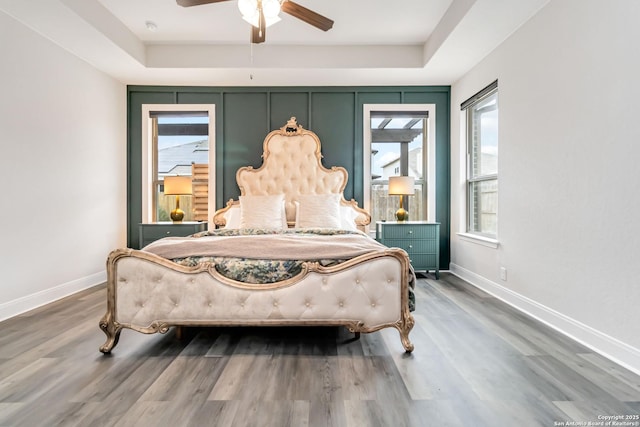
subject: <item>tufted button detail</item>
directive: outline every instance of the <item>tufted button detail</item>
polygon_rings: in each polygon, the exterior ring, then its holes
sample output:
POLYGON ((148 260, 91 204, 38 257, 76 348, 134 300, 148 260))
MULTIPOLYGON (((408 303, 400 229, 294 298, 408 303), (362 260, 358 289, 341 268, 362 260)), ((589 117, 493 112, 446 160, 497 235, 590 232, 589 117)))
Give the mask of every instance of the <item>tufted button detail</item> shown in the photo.
POLYGON ((355 282, 356 284, 360 284, 360 279, 356 279, 355 282))
POLYGON ((274 301, 273 304, 274 307, 277 307, 278 306, 278 302, 276 301, 274 301))
POLYGON ((376 307, 376 303, 374 302, 375 303, 371 303, 371 307, 376 307))

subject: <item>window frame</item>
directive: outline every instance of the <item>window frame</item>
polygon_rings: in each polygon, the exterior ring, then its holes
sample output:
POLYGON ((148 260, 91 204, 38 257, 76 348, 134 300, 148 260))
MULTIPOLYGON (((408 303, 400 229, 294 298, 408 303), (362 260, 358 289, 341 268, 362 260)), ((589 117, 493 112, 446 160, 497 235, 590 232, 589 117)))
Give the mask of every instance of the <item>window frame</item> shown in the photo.
MULTIPOLYGON (((381 111, 396 112, 427 112, 428 116, 426 133, 427 143, 422 154, 427 156, 426 171, 424 175, 425 183, 427 221, 436 222, 436 104, 363 104, 363 162, 362 166, 363 174, 363 208, 369 212, 371 211, 371 147, 372 137, 370 124, 372 113, 381 111)), ((369 229, 369 233, 375 233, 375 223, 369 229)))
POLYGON ((216 169, 215 156, 216 150, 215 135, 215 104, 142 104, 142 165, 141 169, 142 179, 141 183, 142 189, 142 212, 141 223, 153 223, 155 219, 155 182, 157 159, 157 148, 153 144, 153 139, 152 112, 207 112, 209 119, 208 127, 209 149, 209 185, 207 209, 209 218, 215 213, 216 201, 216 169))
MULTIPOLYGON (((499 124, 499 107, 498 84, 496 80, 460 105, 465 117, 466 153, 466 174, 465 179, 466 201, 466 220, 465 233, 469 235, 497 242, 498 234, 498 223, 499 207, 496 199, 496 218, 495 233, 489 233, 482 230, 477 230, 474 224, 474 218, 478 218, 480 215, 477 210, 482 208, 474 203, 472 186, 489 182, 495 182, 497 194, 499 186, 499 177, 498 161, 496 161, 496 172, 484 174, 478 173, 474 173, 474 166, 472 158, 474 151, 482 154, 482 142, 476 138, 476 127, 474 126, 476 117, 474 108, 479 104, 491 97, 495 96, 496 100, 495 107, 491 109, 497 111, 499 124)), ((498 139, 497 148, 496 159, 499 159, 499 141, 498 139)))
MULTIPOLYGON (((392 112, 384 111, 385 118, 405 118, 407 115, 413 118, 423 115, 420 119, 422 123, 421 153, 419 157, 420 167, 422 174, 421 178, 415 177, 414 187, 416 190, 416 195, 404 199, 404 208, 411 212, 410 219, 414 221, 422 221, 426 220, 427 214, 427 202, 426 198, 427 190, 427 181, 425 173, 428 169, 427 164, 428 158, 427 154, 429 117, 427 112, 423 111, 404 111, 392 112), (423 214, 419 218, 415 214, 416 209, 423 214), (423 195, 420 199, 418 194, 423 195)), ((371 201, 368 211, 374 220, 373 195, 372 186, 379 185, 386 187, 388 192, 389 178, 392 176, 409 176, 410 158, 411 150, 409 148, 411 141, 379 141, 381 142, 371 143, 372 151, 374 144, 384 144, 397 145, 399 156, 396 160, 398 164, 390 175, 385 178, 384 175, 376 179, 371 178, 369 188, 370 201, 371 201)), ((394 202, 393 207, 394 213, 398 207, 394 202)), ((371 112, 373 117, 378 112, 371 112)))

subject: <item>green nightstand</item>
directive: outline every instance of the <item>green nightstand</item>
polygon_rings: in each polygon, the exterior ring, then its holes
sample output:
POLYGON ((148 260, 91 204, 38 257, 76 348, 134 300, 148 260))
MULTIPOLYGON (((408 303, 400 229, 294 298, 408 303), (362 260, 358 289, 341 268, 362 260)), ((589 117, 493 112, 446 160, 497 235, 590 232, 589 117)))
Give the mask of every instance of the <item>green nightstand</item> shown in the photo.
POLYGON ((207 230, 207 222, 185 222, 179 223, 167 222, 145 223, 139 224, 139 247, 142 248, 156 240, 165 237, 175 236, 182 237, 190 235, 198 232, 207 230))
POLYGON ((376 222, 376 240, 388 247, 397 247, 405 250, 408 254, 414 270, 428 272, 433 269, 436 279, 439 279, 439 223, 420 221, 406 221, 402 222, 392 221, 376 222))

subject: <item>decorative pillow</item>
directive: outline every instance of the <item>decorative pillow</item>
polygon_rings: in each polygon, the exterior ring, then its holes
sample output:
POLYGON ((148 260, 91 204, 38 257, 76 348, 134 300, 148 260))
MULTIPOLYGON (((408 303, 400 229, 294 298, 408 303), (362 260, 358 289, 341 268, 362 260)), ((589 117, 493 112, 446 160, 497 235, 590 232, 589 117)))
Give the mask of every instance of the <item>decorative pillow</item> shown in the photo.
POLYGON ((235 205, 228 210, 223 216, 225 219, 225 229, 236 229, 240 228, 241 216, 241 212, 240 205, 235 205))
POLYGON ((340 205, 341 228, 348 230, 358 230, 355 220, 359 214, 351 205, 346 206, 340 205))
POLYGON ((287 227, 284 194, 278 195, 252 196, 240 196, 240 228, 282 229, 287 227))
POLYGON ((341 194, 335 193, 329 194, 303 195, 297 196, 296 223, 296 228, 333 228, 338 229, 342 228, 341 212, 340 207, 341 194))

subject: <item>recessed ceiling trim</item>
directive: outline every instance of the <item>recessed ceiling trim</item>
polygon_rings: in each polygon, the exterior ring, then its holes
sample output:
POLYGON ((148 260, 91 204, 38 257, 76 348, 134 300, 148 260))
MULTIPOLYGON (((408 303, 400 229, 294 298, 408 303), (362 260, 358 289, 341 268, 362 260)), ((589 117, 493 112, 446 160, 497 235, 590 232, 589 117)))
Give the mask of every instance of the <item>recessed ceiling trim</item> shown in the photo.
POLYGON ((206 45, 147 45, 146 66, 150 68, 235 68, 239 67, 266 68, 412 68, 423 68, 422 46, 288 46, 263 44, 252 48, 248 45, 244 48, 236 46, 206 45))
POLYGON ((387 0, 351 0, 347 2, 327 2, 323 0, 305 0, 304 5, 336 19, 332 32, 322 32, 294 19, 286 19, 274 26, 267 43, 250 51, 246 29, 233 1, 201 6, 196 14, 167 0, 135 0, 32 0, 26 1, 0 0, 0 10, 94 67, 126 84, 171 85, 189 84, 210 85, 381 85, 449 85, 468 71, 550 0, 406 0, 412 13, 398 16, 398 7, 387 0), (144 25, 148 19, 158 24, 158 32, 148 31, 144 25), (246 82, 245 69, 253 78, 246 82), (371 22, 384 22, 384 26, 371 25, 371 22))

